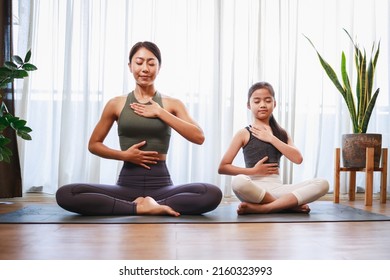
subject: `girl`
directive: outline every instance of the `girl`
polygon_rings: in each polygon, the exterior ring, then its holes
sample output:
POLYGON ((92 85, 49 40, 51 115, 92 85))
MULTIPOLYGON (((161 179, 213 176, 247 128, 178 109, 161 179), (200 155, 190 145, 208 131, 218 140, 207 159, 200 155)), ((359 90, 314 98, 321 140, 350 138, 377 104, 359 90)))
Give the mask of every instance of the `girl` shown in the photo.
POLYGON ((218 173, 235 176, 232 180, 232 188, 237 197, 242 201, 237 208, 237 214, 262 213, 268 213, 286 211, 309 213, 310 209, 307 204, 320 198, 328 192, 329 186, 327 181, 320 179, 314 179, 291 185, 284 185, 279 175, 279 164, 282 154, 294 163, 299 164, 303 161, 301 153, 294 145, 292 140, 285 130, 279 126, 273 115, 273 111, 276 105, 273 88, 268 82, 260 82, 253 85, 249 90, 248 94, 247 107, 252 112, 253 124, 238 131, 234 137, 219 166, 218 173), (241 148, 244 156, 245 168, 233 165, 234 159, 241 148))

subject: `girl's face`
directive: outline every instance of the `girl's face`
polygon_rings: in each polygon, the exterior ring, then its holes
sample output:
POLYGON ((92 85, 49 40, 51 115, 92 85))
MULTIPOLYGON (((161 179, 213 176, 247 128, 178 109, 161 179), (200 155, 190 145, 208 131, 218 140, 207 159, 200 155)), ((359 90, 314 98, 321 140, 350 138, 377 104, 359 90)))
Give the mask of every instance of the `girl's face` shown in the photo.
POLYGON ((129 63, 129 68, 131 73, 132 73, 137 84, 141 86, 148 86, 153 84, 155 79, 159 72, 159 68, 160 68, 158 60, 154 54, 145 48, 140 48, 134 55, 129 63))
POLYGON ((271 116, 274 109, 276 105, 276 103, 273 97, 270 93, 267 88, 262 88, 254 91, 251 96, 248 105, 248 109, 250 109, 253 115, 256 119, 265 120, 267 121, 271 116))

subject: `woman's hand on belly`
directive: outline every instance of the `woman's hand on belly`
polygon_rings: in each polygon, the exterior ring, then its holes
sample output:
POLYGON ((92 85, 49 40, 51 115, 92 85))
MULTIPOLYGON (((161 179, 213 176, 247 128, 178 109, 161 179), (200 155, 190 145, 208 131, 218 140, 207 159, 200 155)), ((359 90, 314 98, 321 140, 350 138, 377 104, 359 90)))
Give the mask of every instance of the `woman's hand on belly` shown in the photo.
POLYGON ((123 152, 123 156, 122 160, 124 161, 131 162, 135 164, 139 165, 147 169, 150 169, 150 165, 156 164, 158 160, 162 160, 162 156, 165 158, 165 155, 159 155, 157 151, 144 151, 139 149, 144 145, 145 145, 146 141, 141 142, 133 145, 128 149, 124 151, 123 152))

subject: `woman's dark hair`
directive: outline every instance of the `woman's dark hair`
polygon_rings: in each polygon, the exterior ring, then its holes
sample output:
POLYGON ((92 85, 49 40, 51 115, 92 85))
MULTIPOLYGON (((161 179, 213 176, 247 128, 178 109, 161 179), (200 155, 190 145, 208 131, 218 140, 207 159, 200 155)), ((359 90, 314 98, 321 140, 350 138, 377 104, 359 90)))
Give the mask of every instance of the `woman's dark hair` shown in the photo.
MULTIPOLYGON (((285 130, 278 124, 272 113, 269 121, 273 134, 279 139, 285 143, 289 142, 288 141, 288 136, 286 130, 285 130)), ((253 84, 250 88, 248 92, 248 97, 247 101, 248 107, 250 103, 250 99, 253 93, 257 90, 262 89, 266 89, 271 94, 274 99, 275 97, 275 93, 273 88, 272 85, 267 82, 260 82, 253 84)))
POLYGON ((161 66, 162 61, 161 58, 161 54, 160 50, 155 43, 147 41, 143 41, 145 42, 139 42, 134 45, 131 49, 129 55, 129 62, 131 62, 132 58, 135 54, 140 48, 145 48, 151 52, 155 55, 158 61, 160 66, 161 66))

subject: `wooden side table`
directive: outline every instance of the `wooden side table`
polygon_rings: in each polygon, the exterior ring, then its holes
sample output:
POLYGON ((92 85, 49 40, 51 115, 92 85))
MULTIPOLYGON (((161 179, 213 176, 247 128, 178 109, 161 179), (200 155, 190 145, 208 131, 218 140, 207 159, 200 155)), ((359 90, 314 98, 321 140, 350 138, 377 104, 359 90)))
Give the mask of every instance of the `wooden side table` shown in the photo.
POLYGON ((365 172, 366 176, 365 203, 366 206, 371 206, 373 198, 373 173, 377 171, 381 172, 380 187, 380 203, 386 203, 387 195, 387 166, 388 148, 382 148, 381 161, 380 167, 374 168, 374 148, 366 148, 366 164, 365 168, 349 168, 340 166, 340 148, 335 148, 335 166, 334 189, 334 203, 339 203, 340 183, 340 172, 350 172, 349 191, 349 200, 351 201, 355 200, 356 184, 356 172, 365 172))

